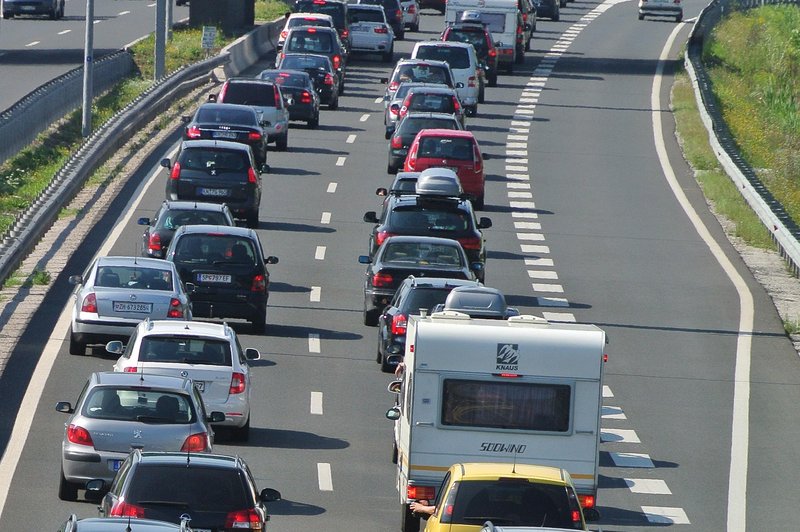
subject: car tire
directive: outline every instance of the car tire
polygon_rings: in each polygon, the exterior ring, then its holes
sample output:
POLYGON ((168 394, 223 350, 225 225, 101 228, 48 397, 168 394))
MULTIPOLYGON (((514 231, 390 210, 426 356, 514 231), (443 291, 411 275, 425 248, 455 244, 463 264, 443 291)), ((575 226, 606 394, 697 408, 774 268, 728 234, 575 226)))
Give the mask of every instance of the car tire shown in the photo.
POLYGON ((331 110, 337 110, 338 108, 338 95, 336 98, 332 99, 330 103, 328 104, 328 108, 331 110))
POLYGON ((86 343, 79 342, 75 334, 73 333, 70 327, 70 334, 69 353, 72 355, 81 356, 85 356, 87 347, 86 343))
POLYGON ((379 312, 375 309, 367 310, 365 305, 363 313, 363 324, 367 326, 373 326, 371 327, 377 326, 379 317, 379 312))
POLYGON ((387 357, 385 357, 381 355, 381 371, 384 373, 394 373, 395 369, 395 366, 388 363, 387 357))
POLYGON ((525 60, 525 55, 524 46, 523 48, 519 48, 516 55, 515 62, 517 64, 523 64, 525 60))
POLYGON ((251 229, 256 229, 259 225, 259 214, 257 210, 256 212, 252 212, 247 214, 246 221, 246 226, 251 229))
POLYGON ((676 23, 678 23, 682 22, 683 16, 682 14, 680 14, 675 17, 676 23))
POLYGON ((344 94, 345 86, 344 81, 342 81, 339 86, 338 95, 340 96, 344 94))
POLYGON ((402 532, 420 532, 420 518, 414 515, 410 508, 408 504, 402 504, 401 507, 402 514, 401 523, 401 528, 402 532))
POLYGON ((60 500, 72 502, 77 501, 80 484, 70 482, 66 480, 62 468, 60 473, 59 490, 58 495, 60 500))
POLYGON ((317 129, 319 125, 319 115, 317 112, 317 115, 311 120, 307 121, 307 126, 312 129, 317 129))
POLYGON ((644 20, 645 16, 644 14, 640 13, 638 15, 638 20, 644 20))
POLYGON ((232 428, 230 433, 232 441, 241 442, 248 442, 250 435, 250 418, 248 415, 248 419, 244 426, 240 427, 236 427, 232 428))
POLYGON ((481 194, 480 196, 475 199, 474 206, 475 210, 483 210, 485 205, 485 194, 481 194))
POLYGON ((414 32, 419 32, 419 23, 416 23, 410 27, 410 30, 414 32))
POLYGON ((276 147, 278 151, 286 151, 288 148, 288 130, 287 132, 276 140, 276 147))
POLYGON ((488 85, 491 87, 496 87, 497 85, 497 72, 490 74, 488 78, 488 85))
POLYGON ((394 49, 392 48, 386 52, 382 55, 382 59, 384 63, 391 63, 393 59, 394 53, 394 49))
POLYGON ((478 97, 478 103, 485 103, 485 88, 483 84, 481 84, 478 97))
POLYGON ((266 317, 267 313, 266 308, 257 312, 250 321, 252 330, 254 334, 264 334, 266 330, 266 317))
POLYGON ((560 20, 560 11, 559 6, 556 6, 556 8, 551 18, 551 20, 556 22, 560 20))

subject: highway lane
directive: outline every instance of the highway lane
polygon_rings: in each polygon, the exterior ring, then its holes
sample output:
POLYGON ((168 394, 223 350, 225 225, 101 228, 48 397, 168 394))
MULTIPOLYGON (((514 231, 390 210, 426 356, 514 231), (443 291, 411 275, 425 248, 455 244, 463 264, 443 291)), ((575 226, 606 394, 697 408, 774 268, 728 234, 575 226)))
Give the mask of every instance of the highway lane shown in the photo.
MULTIPOLYGON (((654 525, 659 513, 687 519, 691 530, 725 530, 733 367, 739 304, 733 288, 689 224, 665 183, 653 145, 649 97, 658 54, 675 24, 635 22, 633 2, 622 3, 581 22, 600 6, 597 2, 578 2, 563 11, 561 22, 540 21, 533 51, 515 76, 504 76, 469 125, 490 155, 487 212, 496 225, 487 231, 490 254, 486 282, 505 291, 522 310, 601 324, 610 335, 600 501, 604 530, 639 530, 654 525), (648 455, 654 468, 619 467, 622 454, 648 455), (564 43, 562 35, 570 35, 568 45, 555 61, 541 59, 564 43), (531 180, 515 179, 524 158, 531 180), (520 245, 548 246, 534 254, 520 245), (564 297, 569 307, 545 306, 564 297), (530 184, 531 188, 509 189, 511 182, 530 184), (518 223, 541 223, 541 232, 518 223), (514 201, 534 201, 535 207, 518 206, 514 201), (539 233, 543 242, 524 236, 539 233)), ((252 442, 244 446, 217 445, 218 450, 242 454, 262 485, 280 488, 286 500, 273 506, 272 530, 395 530, 399 519, 390 454, 390 425, 382 417, 391 400, 384 388, 389 379, 374 363, 375 331, 360 324, 362 269, 354 259, 366 249, 368 225, 360 221, 363 212, 379 206, 373 188, 387 183, 378 80, 388 69, 369 59, 352 64, 341 112, 323 112, 320 131, 292 128, 289 153, 270 153, 271 174, 266 175, 260 232, 267 251, 282 260, 271 269, 273 280, 268 334, 256 338, 242 325, 242 344, 259 347, 265 357, 255 368, 259 387, 252 442), (319 302, 309 300, 314 286, 321 287, 319 302)), ((753 378, 751 445, 747 524, 753 531, 785 527, 795 461, 777 459, 797 455, 792 436, 798 377, 795 358, 774 310, 761 289, 746 276, 756 299, 753 378)), ((88 372, 111 367, 111 359, 70 357, 63 346, 41 401, 0 524, 2 530, 50 528, 71 512, 93 516, 93 505, 60 503, 56 498, 58 452, 64 418, 51 409, 56 400, 74 398, 88 372)), ((723 239, 681 161, 668 123, 664 125, 668 150, 682 184, 719 241, 723 239)), ((147 191, 131 219, 151 213, 163 196, 163 173, 147 191)), ((128 255, 136 248, 139 229, 128 222, 111 252, 128 255)), ((417 38, 433 38, 443 19, 428 15, 417 38)), ((80 270, 77 254, 75 264, 57 282, 80 270)), ((88 257, 98 246, 96 240, 80 253, 88 257)), ((396 50, 408 54, 412 42, 404 42, 396 50)), ((46 331, 49 323, 36 323, 32 328, 46 331)), ((35 347, 26 346, 25 353, 35 357, 35 347)))
MULTIPOLYGON (((21 17, 0 21, 0 68, 4 74, 0 78, 0 111, 5 110, 27 94, 48 81, 82 65, 84 45, 86 4, 85 0, 67 0, 64 19, 54 21, 40 17, 21 17)), ((153 31, 155 14, 155 2, 151 0, 115 0, 95 2, 94 48, 96 58, 119 49, 123 46, 153 31)), ((188 6, 174 7, 174 21, 188 17, 188 6)))

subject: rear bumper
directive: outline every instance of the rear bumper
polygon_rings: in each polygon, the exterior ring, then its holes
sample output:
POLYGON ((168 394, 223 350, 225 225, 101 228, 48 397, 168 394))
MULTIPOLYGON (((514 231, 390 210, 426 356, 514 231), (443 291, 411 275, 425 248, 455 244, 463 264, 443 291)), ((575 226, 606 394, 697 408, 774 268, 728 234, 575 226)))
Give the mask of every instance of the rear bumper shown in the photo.
POLYGON ((648 2, 640 5, 638 11, 640 15, 667 16, 673 16, 682 15, 683 10, 681 5, 671 4, 661 4, 648 2))
POLYGON ((216 318, 227 318, 250 319, 257 313, 261 312, 266 308, 268 297, 260 296, 254 296, 240 292, 211 294, 196 293, 191 296, 193 313, 193 317, 216 318))
POLYGON ((124 461, 129 453, 117 452, 97 451, 92 448, 87 450, 77 449, 75 445, 66 446, 62 445, 62 465, 65 479, 70 482, 83 484, 93 479, 101 479, 110 484, 116 474, 113 465, 115 461, 124 461))
POLYGON ((313 119, 316 115, 315 108, 311 105, 294 105, 289 108, 290 116, 290 120, 299 121, 308 121, 313 119))

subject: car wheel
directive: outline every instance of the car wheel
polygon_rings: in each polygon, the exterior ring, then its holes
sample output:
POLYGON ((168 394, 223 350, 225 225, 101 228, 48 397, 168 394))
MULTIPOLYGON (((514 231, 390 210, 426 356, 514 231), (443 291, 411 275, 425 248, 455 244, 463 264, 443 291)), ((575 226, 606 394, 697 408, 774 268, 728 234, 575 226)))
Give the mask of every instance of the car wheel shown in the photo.
POLYGON ((409 505, 405 504, 401 504, 402 511, 402 515, 401 528, 402 532, 419 532, 420 528, 420 518, 415 516, 410 509, 409 505))
POLYGON ((482 83, 481 85, 478 97, 478 103, 485 103, 485 89, 482 83))
POLYGON ((525 60, 525 54, 524 47, 518 49, 517 52, 515 60, 516 64, 523 64, 525 60))
POLYGON ((482 194, 475 200, 474 204, 474 208, 477 210, 483 210, 484 208, 485 196, 486 195, 482 194))
POLYGON ((307 122, 308 127, 314 129, 318 128, 319 124, 319 114, 317 113, 315 117, 307 122))
POLYGON ((557 7, 554 12, 553 16, 551 18, 552 21, 559 21, 560 19, 560 11, 557 7))
POLYGON ((254 229, 258 228, 259 224, 259 214, 257 210, 256 212, 252 212, 247 214, 246 220, 246 224, 248 228, 254 229))
POLYGON ((266 316, 267 312, 265 307, 263 310, 257 312, 251 320, 252 331, 256 334, 263 334, 266 330, 266 316))
POLYGON ((59 488, 59 498, 60 500, 73 502, 77 500, 78 494, 79 484, 66 481, 62 468, 60 475, 59 488))
POLYGON ((644 20, 645 16, 644 14, 640 13, 638 15, 638 20, 644 20))
POLYGON ((286 133, 276 140, 276 148, 280 151, 286 151, 288 147, 288 130, 286 133))
POLYGON ((76 336, 70 328, 70 335, 69 352, 71 355, 82 356, 86 355, 86 350, 87 346, 86 343, 79 342, 76 336))
POLYGON ((344 81, 342 81, 339 86, 338 95, 342 95, 344 94, 345 86, 344 81))
POLYGON ((368 310, 367 311, 366 304, 363 313, 363 321, 364 325, 369 326, 375 326, 378 324, 379 314, 376 309, 368 310))
POLYGON ((399 169, 390 164, 387 164, 387 173, 390 174, 397 174, 399 169))
POLYGON ((683 15, 681 14, 680 14, 676 16, 676 22, 678 23, 682 22, 683 15))
POLYGON ((382 55, 382 58, 383 62, 387 63, 391 63, 393 59, 394 52, 393 48, 392 48, 382 55))
POLYGON ((493 73, 489 75, 488 80, 488 85, 491 87, 496 87, 497 85, 497 73, 493 73))
POLYGON ((328 106, 330 110, 337 110, 338 108, 338 95, 336 98, 332 99, 328 106))
POLYGON ((414 32, 419 32, 419 23, 415 23, 417 24, 412 25, 410 29, 414 32))
POLYGON ((248 419, 244 426, 240 427, 235 427, 231 429, 231 440, 238 442, 246 442, 249 440, 250 432, 250 418, 248 415, 248 419))

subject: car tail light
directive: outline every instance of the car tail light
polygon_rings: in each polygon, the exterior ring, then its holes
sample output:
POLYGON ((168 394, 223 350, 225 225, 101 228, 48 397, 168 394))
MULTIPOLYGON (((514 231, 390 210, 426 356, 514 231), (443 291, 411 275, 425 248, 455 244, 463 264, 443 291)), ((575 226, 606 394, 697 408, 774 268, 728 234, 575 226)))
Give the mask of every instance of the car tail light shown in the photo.
POLYGON ((457 97, 455 96, 452 97, 454 109, 456 112, 460 111, 461 108, 460 103, 457 97))
MULTIPOLYGON (((229 512, 226 517, 225 524, 225 529, 239 529, 262 530, 262 525, 260 517, 255 509, 246 509, 237 511, 229 512)), ((315 0, 315 3, 324 3, 319 0, 315 0)))
POLYGON ((488 53, 488 56, 491 57, 496 57, 497 53, 496 49, 492 48, 491 48, 488 53))
POLYGON ((324 5, 326 3, 325 0, 313 0, 313 4, 320 5, 324 5))
POLYGON ((259 132, 249 132, 248 135, 248 140, 261 140, 262 136, 263 135, 259 132))
POLYGON ((279 64, 285 57, 285 53, 283 52, 282 51, 279 55, 279 64))
POLYGON ((398 114, 399 117, 404 117, 407 113, 411 105, 412 101, 412 96, 410 93, 404 100, 398 114))
POLYGON ((528 14, 523 12, 522 17, 523 22, 527 22, 528 18, 528 14))
POLYGON ((150 233, 148 240, 148 250, 157 252, 161 252, 161 239, 159 233, 150 233))
POLYGON ((387 231, 379 231, 376 235, 375 241, 377 246, 380 246, 388 237, 393 236, 393 233, 391 233, 387 231))
POLYGON ((201 132, 198 126, 189 126, 191 127, 187 128, 186 135, 189 139, 196 139, 201 137, 201 132))
POLYGON ((477 145, 473 145, 474 172, 478 172, 482 171, 482 157, 480 153, 477 145))
POLYGON ((274 96, 274 100, 276 107, 281 108, 282 108, 282 100, 280 92, 277 85, 273 85, 274 96))
POLYGON ((251 285, 251 292, 263 292, 266 290, 267 282, 264 274, 258 274, 253 277, 251 285))
POLYGON ((391 142, 391 148, 396 149, 401 149, 403 146, 402 138, 398 135, 396 135, 392 137, 391 142))
POLYGON ((209 450, 209 444, 208 435, 205 431, 200 433, 192 434, 186 438, 180 450, 182 452, 203 452, 209 450))
POLYGON ((175 162, 171 170, 170 177, 171 180, 176 180, 180 179, 181 170, 181 166, 179 162, 175 162))
POLYGON ((183 306, 180 300, 176 298, 171 298, 170 305, 167 315, 168 318, 183 318, 184 316, 183 306))
POLYGON ((475 87, 476 85, 476 77, 474 76, 470 76, 468 79, 468 87, 475 87))
POLYGON ((308 104, 312 103, 311 94, 306 90, 305 89, 301 95, 301 97, 300 102, 304 104, 308 104))
POLYGON ((349 30, 345 29, 344 28, 341 32, 341 38, 346 39, 349 35, 349 30))
POLYGON ((407 485, 407 495, 408 499, 417 500, 426 500, 431 501, 434 499, 435 491, 433 487, 427 486, 421 486, 407 485))
POLYGON ((257 176, 255 170, 251 167, 249 168, 248 169, 248 183, 254 184, 258 182, 257 180, 257 176))
POLYGON ((221 89, 217 97, 217 102, 222 103, 224 100, 227 90, 229 84, 230 83, 226 82, 221 89))
POLYGON ((285 39, 287 37, 288 33, 288 31, 287 30, 283 30, 282 32, 281 30, 280 37, 281 39, 285 39))
POLYGON ((140 506, 120 500, 118 500, 112 507, 109 513, 109 517, 120 517, 145 518, 145 509, 140 506))
POLYGON ((239 394, 244 392, 246 387, 245 380, 245 376, 243 373, 233 372, 229 392, 231 394, 239 394))
POLYGON ((88 293, 84 298, 81 309, 82 312, 97 313, 98 311, 96 297, 95 293, 88 293))
POLYGON ((397 10, 396 11, 396 15, 395 15, 397 19, 402 19, 403 16, 402 11, 403 10, 399 9, 397 10))
POLYGON ((571 513, 571 518, 574 524, 577 525, 581 523, 581 514, 579 510, 572 510, 571 513))
POLYGON ((506 55, 513 55, 513 49, 509 48, 504 48, 502 49, 501 50, 501 54, 506 55))
POLYGON ((403 314, 398 314, 393 317, 391 327, 391 331, 393 335, 400 336, 405 335, 407 330, 407 317, 403 314))
POLYGON ((332 75, 328 73, 325 76, 324 80, 324 84, 327 85, 333 85, 334 83, 334 79, 332 75))
POLYGON ((341 56, 337 54, 333 56, 332 60, 333 66, 335 69, 339 69, 341 65, 341 56))
POLYGON ((416 13, 416 8, 414 5, 410 5, 407 11, 409 14, 413 14, 416 13))
POLYGON ((124 372, 132 373, 136 373, 138 370, 139 369, 135 366, 129 366, 124 368, 124 372))
POLYGON ((389 92, 396 91, 399 86, 399 82, 395 81, 391 81, 388 87, 389 92))
POLYGON ((582 494, 578 496, 581 507, 586 508, 584 509, 594 508, 596 500, 594 495, 584 495, 582 494))
POLYGON ((482 242, 480 237, 465 237, 457 239, 461 245, 463 249, 468 250, 480 250, 482 242))
POLYGON ((523 34, 523 30, 522 26, 517 26, 517 28, 516 32, 518 36, 522 34, 523 34))
POLYGON ((388 34, 388 30, 386 27, 380 26, 374 28, 374 32, 380 34, 388 34))
POLYGON ((392 285, 393 281, 393 277, 387 273, 379 272, 374 274, 372 278, 372 283, 374 287, 387 287, 392 285))
POLYGON ((405 163, 406 168, 407 166, 407 171, 414 171, 417 164, 417 145, 415 144, 407 156, 405 163))
POLYGON ((89 432, 84 428, 74 424, 70 424, 67 429, 67 438, 69 442, 76 444, 94 447, 93 441, 89 432))

